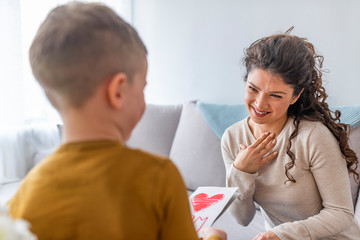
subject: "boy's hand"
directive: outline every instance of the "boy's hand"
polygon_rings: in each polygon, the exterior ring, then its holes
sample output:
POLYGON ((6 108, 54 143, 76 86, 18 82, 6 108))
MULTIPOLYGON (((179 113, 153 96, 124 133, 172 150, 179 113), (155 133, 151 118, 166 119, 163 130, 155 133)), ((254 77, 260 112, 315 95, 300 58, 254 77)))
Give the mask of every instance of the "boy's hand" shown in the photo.
POLYGON ((217 228, 211 227, 212 228, 207 228, 203 229, 201 233, 202 233, 203 238, 201 239, 206 240, 227 240, 227 234, 222 230, 217 228))
POLYGON ((280 240, 280 239, 276 234, 271 231, 266 231, 268 232, 261 233, 256 236, 253 240, 280 240))
POLYGON ((275 134, 267 132, 260 137, 252 144, 248 147, 242 144, 241 145, 241 150, 237 156, 233 164, 235 168, 248 173, 255 173, 258 169, 271 160, 276 157, 278 151, 268 154, 270 151, 276 144, 275 134))

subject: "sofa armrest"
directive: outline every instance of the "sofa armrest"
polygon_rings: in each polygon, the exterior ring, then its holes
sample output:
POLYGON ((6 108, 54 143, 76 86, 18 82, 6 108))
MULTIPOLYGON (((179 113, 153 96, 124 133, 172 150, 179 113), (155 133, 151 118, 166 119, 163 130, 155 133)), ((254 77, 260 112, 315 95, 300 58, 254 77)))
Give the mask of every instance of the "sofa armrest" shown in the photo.
POLYGON ((58 129, 55 124, 42 124, 40 125, 36 125, 18 126, 0 131, 0 178, 5 180, 17 178, 19 179, 23 178, 34 165, 33 157, 39 150, 47 149, 59 145, 60 139, 58 129))

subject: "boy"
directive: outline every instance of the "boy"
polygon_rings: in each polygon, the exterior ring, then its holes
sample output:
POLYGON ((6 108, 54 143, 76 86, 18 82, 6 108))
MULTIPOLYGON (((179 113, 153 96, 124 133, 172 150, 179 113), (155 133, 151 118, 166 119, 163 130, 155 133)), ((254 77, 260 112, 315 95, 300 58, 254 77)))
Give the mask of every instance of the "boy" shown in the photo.
MULTIPOLYGON (((63 135, 63 144, 41 164, 30 171, 16 195, 9 203, 11 214, 16 218, 23 218, 31 222, 31 229, 40 239, 192 239, 197 239, 190 213, 185 187, 177 170, 170 160, 125 147, 124 143, 129 137, 132 130, 144 112, 145 106, 143 91, 146 84, 147 63, 145 46, 133 28, 114 13, 111 9, 98 4, 71 3, 56 8, 51 11, 40 27, 30 48, 30 61, 33 72, 49 100, 61 115, 64 124, 63 135)), ((223 232, 212 229, 219 237, 223 232)))

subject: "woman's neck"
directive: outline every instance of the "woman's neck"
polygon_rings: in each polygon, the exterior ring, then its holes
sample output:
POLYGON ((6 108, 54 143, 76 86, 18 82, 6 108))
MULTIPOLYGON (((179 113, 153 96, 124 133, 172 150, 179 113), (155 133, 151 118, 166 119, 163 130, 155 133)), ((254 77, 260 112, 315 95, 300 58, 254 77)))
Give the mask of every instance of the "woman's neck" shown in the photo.
POLYGON ((282 130, 285 126, 288 120, 288 117, 285 118, 274 123, 269 123, 259 124, 251 120, 253 119, 249 118, 248 120, 248 124, 251 131, 256 140, 257 139, 263 134, 266 132, 275 133, 275 136, 278 136, 281 132, 282 130))

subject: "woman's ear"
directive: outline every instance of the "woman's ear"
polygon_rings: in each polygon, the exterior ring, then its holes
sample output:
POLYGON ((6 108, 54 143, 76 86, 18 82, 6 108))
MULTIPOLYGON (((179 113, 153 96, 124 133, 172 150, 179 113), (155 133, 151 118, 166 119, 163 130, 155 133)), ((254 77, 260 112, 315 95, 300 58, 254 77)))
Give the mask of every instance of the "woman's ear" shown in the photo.
POLYGON ((289 104, 293 105, 295 102, 296 104, 296 102, 301 95, 304 89, 302 89, 298 95, 293 97, 291 103, 289 104))
POLYGON ((117 109, 121 109, 124 103, 124 96, 126 91, 127 83, 127 78, 126 74, 122 73, 116 73, 109 81, 109 83, 107 89, 107 98, 108 96, 110 106, 117 109))

